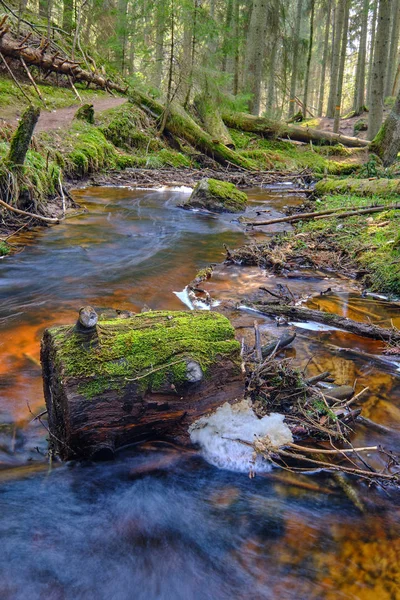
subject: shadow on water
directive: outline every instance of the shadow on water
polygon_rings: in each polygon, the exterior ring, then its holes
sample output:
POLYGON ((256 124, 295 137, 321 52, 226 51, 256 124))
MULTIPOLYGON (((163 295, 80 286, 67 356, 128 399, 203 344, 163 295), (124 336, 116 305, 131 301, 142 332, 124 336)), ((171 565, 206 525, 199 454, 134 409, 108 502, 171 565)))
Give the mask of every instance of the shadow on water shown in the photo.
MULTIPOLYGON (((6 600, 109 600, 148 600, 259 599, 296 600, 306 598, 380 600, 399 598, 399 501, 376 493, 373 512, 361 516, 324 475, 312 478, 276 471, 254 478, 209 467, 194 451, 179 451, 166 445, 148 444, 120 455, 115 462, 104 465, 60 465, 47 474, 45 429, 28 413, 27 402, 36 414, 43 406, 38 346, 44 328, 54 323, 71 323, 83 303, 140 311, 143 306, 186 310, 173 292, 182 290, 200 268, 224 259, 223 243, 235 248, 246 240, 235 217, 191 213, 175 208, 186 197, 184 191, 152 191, 117 188, 94 188, 76 192, 77 199, 90 211, 59 226, 27 234, 19 240, 27 246, 21 254, 0 262, 0 501, 0 598, 6 600)), ((309 375, 329 369, 339 384, 357 381, 357 386, 369 386, 371 391, 364 407, 365 415, 394 429, 391 439, 364 430, 357 434, 364 445, 377 442, 399 446, 396 432, 400 427, 398 374, 394 365, 374 362, 373 356, 382 358, 382 344, 338 331, 325 331, 296 324, 297 342, 287 353, 299 367, 307 363, 309 375), (371 354, 371 359, 343 353, 345 349, 371 354)), ((297 295, 314 295, 308 305, 385 325, 399 318, 399 309, 378 299, 362 298, 351 284, 323 274, 302 272, 289 285, 297 295), (317 295, 329 285, 333 292, 328 296, 317 295)), ((281 333, 273 321, 235 308, 262 285, 273 286, 287 279, 271 277, 257 269, 219 266, 206 286, 236 327, 238 334, 252 342, 254 318, 258 318, 264 338, 281 333)), ((264 203, 273 218, 284 204, 301 201, 251 190, 252 207, 264 203)), ((371 492, 361 487, 367 499, 371 492)))

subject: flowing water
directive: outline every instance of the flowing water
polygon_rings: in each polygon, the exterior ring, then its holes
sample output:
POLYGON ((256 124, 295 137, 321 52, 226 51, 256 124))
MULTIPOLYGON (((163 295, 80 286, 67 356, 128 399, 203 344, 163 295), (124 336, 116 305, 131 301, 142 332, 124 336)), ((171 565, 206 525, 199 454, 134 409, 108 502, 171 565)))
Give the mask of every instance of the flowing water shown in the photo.
MULTIPOLYGON (((19 239, 26 249, 0 262, 0 599, 121 600, 285 599, 336 598, 385 600, 400 598, 400 505, 397 497, 361 487, 369 511, 363 515, 332 486, 327 476, 309 477, 275 471, 259 474, 255 479, 208 465, 196 451, 182 451, 158 441, 119 455, 114 463, 55 465, 49 473, 46 460, 46 430, 31 416, 44 409, 39 358, 40 339, 45 326, 73 322, 82 304, 140 311, 145 304, 151 308, 186 309, 174 292, 180 292, 200 268, 224 259, 223 243, 235 248, 247 239, 235 217, 186 212, 176 206, 187 197, 187 190, 130 190, 126 188, 93 188, 76 192, 76 198, 90 210, 56 227, 30 232, 19 239)), ((329 369, 338 384, 357 382, 357 387, 370 386, 362 414, 392 429, 387 435, 360 428, 356 440, 366 444, 380 443, 399 452, 400 408, 399 365, 382 356, 383 344, 319 326, 296 324, 297 341, 285 354, 311 375, 329 369)), ((263 336, 280 334, 274 321, 247 312, 245 298, 259 293, 259 285, 288 284, 296 295, 313 296, 308 304, 360 320, 400 326, 400 308, 379 298, 362 297, 352 283, 328 274, 302 271, 289 279, 272 277, 258 269, 219 265, 206 286, 242 336, 251 341, 254 319, 258 318, 263 336), (329 286, 333 291, 325 297, 318 294, 329 286)), ((302 200, 251 189, 252 206, 268 208, 272 217, 286 204, 302 200)))

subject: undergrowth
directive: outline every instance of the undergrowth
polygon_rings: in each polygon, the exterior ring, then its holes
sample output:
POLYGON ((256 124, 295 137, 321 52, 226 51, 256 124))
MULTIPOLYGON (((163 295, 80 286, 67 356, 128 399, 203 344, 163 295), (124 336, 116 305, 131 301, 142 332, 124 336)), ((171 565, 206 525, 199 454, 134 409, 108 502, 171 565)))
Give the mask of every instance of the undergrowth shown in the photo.
POLYGON ((360 208, 377 204, 387 205, 388 209, 383 212, 371 215, 359 215, 343 219, 323 219, 296 224, 296 231, 311 234, 316 234, 325 239, 329 239, 350 256, 359 266, 361 270, 365 270, 364 277, 364 282, 371 290, 385 292, 391 294, 400 295, 400 211, 390 209, 393 199, 381 197, 368 198, 351 195, 326 196, 317 202, 316 210, 321 210, 350 207, 360 208))

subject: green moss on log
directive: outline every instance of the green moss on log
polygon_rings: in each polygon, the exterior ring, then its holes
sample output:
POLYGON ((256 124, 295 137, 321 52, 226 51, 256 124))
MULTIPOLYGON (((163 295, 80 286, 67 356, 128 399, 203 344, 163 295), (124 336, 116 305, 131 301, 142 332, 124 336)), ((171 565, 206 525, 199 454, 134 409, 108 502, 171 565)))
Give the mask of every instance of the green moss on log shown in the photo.
POLYGON ((84 121, 90 124, 94 124, 94 108, 92 104, 86 103, 81 106, 75 114, 75 119, 84 121))
POLYGON ((235 340, 233 327, 225 317, 216 313, 200 311, 182 312, 156 311, 137 315, 131 318, 102 321, 97 327, 98 339, 88 344, 87 337, 69 326, 51 328, 50 332, 57 348, 57 357, 58 365, 64 378, 84 378, 79 391, 89 400, 107 389, 119 389, 122 381, 126 384, 126 379, 137 379, 138 385, 147 389, 158 389, 166 383, 175 384, 184 382, 187 375, 187 362, 193 360, 200 364, 205 376, 210 365, 224 356, 233 358, 239 362, 240 344, 235 340))
POLYGON ((195 187, 190 197, 183 207, 190 208, 197 208, 209 210, 215 212, 243 212, 246 208, 248 199, 245 193, 237 189, 235 185, 231 183, 225 182, 210 178, 200 180, 195 187))
POLYGON ((21 166, 24 164, 26 155, 30 144, 34 129, 39 118, 40 113, 40 109, 30 105, 27 110, 22 115, 18 126, 11 140, 9 152, 7 158, 7 163, 12 167, 17 166, 21 166))
POLYGON ((345 179, 341 180, 331 179, 325 179, 316 183, 315 192, 319 197, 328 194, 337 194, 341 195, 346 194, 367 197, 377 196, 388 197, 397 197, 400 193, 400 179, 376 179, 372 180, 366 179, 345 179))

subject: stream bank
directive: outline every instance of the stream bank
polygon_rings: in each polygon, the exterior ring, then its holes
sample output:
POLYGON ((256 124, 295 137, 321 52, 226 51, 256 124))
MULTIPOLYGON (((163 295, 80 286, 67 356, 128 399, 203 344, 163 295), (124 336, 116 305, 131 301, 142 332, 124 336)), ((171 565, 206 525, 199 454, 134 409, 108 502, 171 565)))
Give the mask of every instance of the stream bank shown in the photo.
MULTIPOLYGON (((184 452, 168 444, 151 442, 119 454, 112 464, 55 465, 48 473, 46 430, 33 417, 43 410, 41 371, 38 365, 39 342, 45 326, 74 322, 77 308, 86 303, 140 312, 144 306, 174 310, 185 308, 177 295, 203 266, 216 262, 211 279, 203 284, 219 305, 215 307, 234 322, 238 338, 254 345, 254 320, 258 321, 263 343, 289 328, 277 326, 276 320, 245 310, 244 298, 252 301, 267 296, 259 287, 288 286, 298 297, 308 298, 310 306, 390 326, 391 319, 399 327, 399 309, 381 298, 361 297, 357 284, 320 269, 304 269, 275 275, 261 268, 224 264, 224 243, 232 249, 261 236, 255 231, 248 232, 230 215, 191 213, 176 208, 189 194, 184 190, 138 190, 96 187, 75 192, 73 197, 89 211, 57 226, 21 233, 22 253, 0 262, 1 387, 0 392, 1 431, 0 482, 2 505, 0 528, 3 550, 0 560, 0 591, 5 600, 62 596, 67 600, 83 600, 94 595, 101 600, 113 595, 128 600, 134 588, 139 599, 212 600, 216 598, 306 598, 336 600, 338 593, 367 600, 372 595, 387 600, 397 596, 400 525, 399 502, 396 493, 364 488, 368 514, 361 514, 331 479, 322 473, 309 476, 274 470, 249 480, 248 475, 210 467, 198 453, 184 452), (330 286, 331 294, 320 295, 330 286)), ((365 446, 379 444, 398 452, 400 382, 396 364, 372 359, 382 357, 383 343, 305 323, 294 323, 296 342, 282 354, 310 377, 328 369, 338 384, 357 381, 357 388, 371 388, 363 403, 363 414, 391 430, 388 434, 360 427, 353 442, 365 446)), ((301 204, 304 199, 249 189, 251 211, 268 208, 272 217, 281 215, 287 203, 301 204)), ((283 232, 287 224, 275 226, 283 232)))

